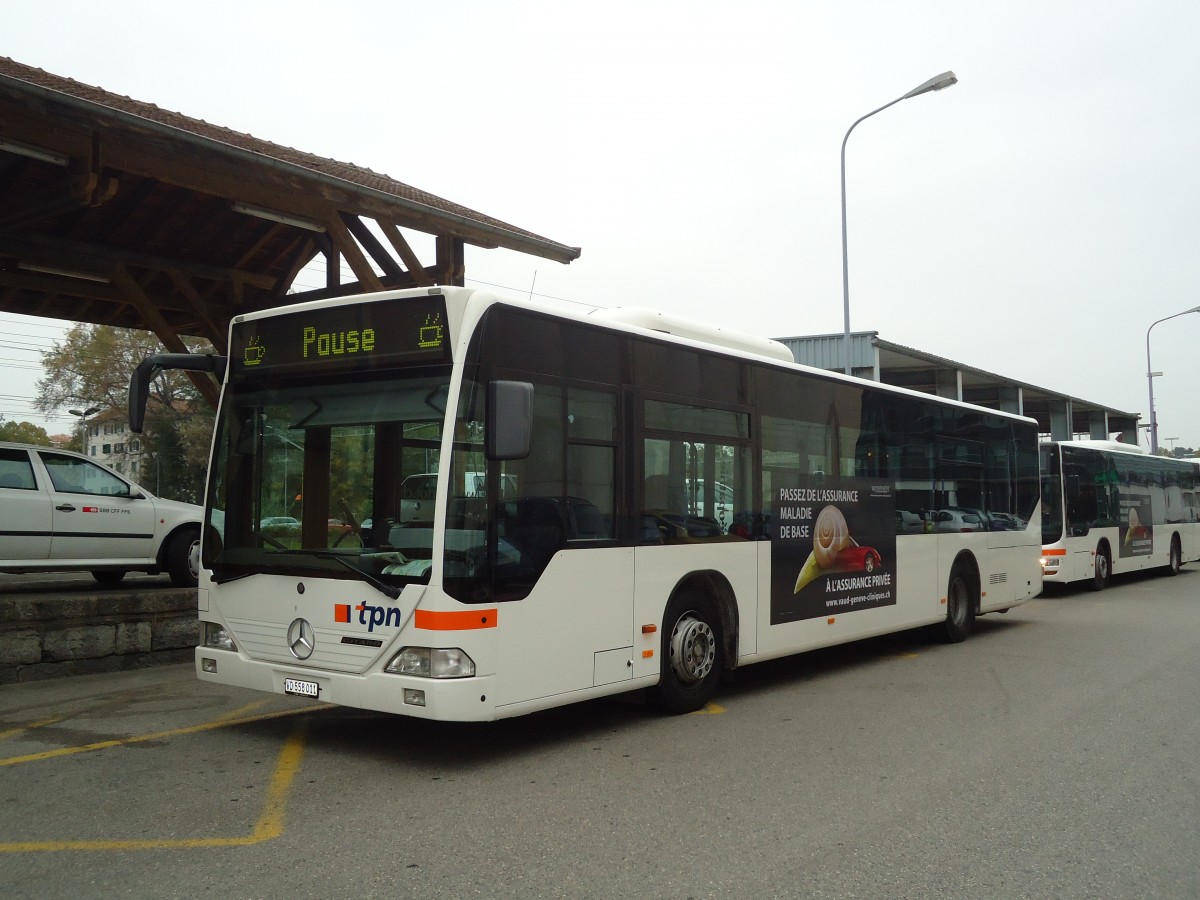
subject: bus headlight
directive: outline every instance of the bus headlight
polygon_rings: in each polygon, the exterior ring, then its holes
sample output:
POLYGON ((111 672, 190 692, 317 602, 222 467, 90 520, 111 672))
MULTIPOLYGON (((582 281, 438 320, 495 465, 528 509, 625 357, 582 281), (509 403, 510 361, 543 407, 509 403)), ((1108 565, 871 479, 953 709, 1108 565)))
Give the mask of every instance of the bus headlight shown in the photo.
POLYGON ((456 678, 473 677, 475 673, 475 663, 463 650, 456 648, 405 647, 400 650, 384 670, 389 673, 431 678, 456 678))
POLYGON ((236 645, 227 631, 220 624, 209 622, 203 622, 203 642, 201 646, 230 651, 237 651, 236 645))

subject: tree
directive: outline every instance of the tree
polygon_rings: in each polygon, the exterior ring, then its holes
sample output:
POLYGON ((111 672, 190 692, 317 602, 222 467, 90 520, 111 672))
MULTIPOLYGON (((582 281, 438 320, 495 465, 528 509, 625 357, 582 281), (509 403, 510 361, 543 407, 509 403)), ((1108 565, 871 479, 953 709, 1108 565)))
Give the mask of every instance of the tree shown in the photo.
POLYGON ((28 422, 0 421, 0 440, 44 446, 52 446, 51 442, 45 429, 28 422))
MULTIPOLYGON (((40 411, 51 414, 72 406, 124 410, 128 401, 128 387, 131 374, 145 357, 164 351, 161 343, 152 333, 79 323, 41 357, 46 376, 38 381, 35 405, 40 411)), ((150 488, 168 497, 196 502, 202 495, 214 414, 186 374, 176 371, 160 372, 150 385, 142 448, 145 455, 141 479, 150 488)), ((184 344, 193 353, 213 352, 210 344, 204 339, 184 338, 184 344)))

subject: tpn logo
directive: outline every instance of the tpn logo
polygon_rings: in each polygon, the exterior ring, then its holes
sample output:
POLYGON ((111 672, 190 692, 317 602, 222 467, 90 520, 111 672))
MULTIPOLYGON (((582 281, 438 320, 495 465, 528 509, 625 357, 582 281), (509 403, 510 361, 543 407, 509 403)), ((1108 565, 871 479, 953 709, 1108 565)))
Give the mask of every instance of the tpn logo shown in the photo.
POLYGON ((348 604, 334 604, 334 622, 352 624, 351 613, 352 609, 358 612, 357 623, 367 627, 368 632, 372 632, 376 626, 383 626, 400 627, 402 615, 400 607, 383 608, 366 604, 359 604, 352 606, 348 604))

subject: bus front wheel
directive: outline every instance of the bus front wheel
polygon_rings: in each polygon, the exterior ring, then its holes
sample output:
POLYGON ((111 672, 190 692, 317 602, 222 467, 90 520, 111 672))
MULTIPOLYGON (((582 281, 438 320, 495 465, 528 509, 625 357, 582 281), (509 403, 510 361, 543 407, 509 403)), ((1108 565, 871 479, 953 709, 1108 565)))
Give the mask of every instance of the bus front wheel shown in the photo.
POLYGON ((969 634, 974 624, 976 605, 972 582, 967 567, 957 563, 952 570, 947 589, 947 610, 946 617, 939 630, 939 635, 946 643, 955 643, 963 641, 969 634))
POLYGON ((1168 574, 1174 576, 1179 574, 1182 566, 1182 556, 1180 540, 1178 535, 1173 535, 1170 547, 1168 567, 1168 574))
POLYGON ((1088 587, 1094 591, 1101 591, 1107 587, 1111 578, 1111 562, 1107 545, 1099 545, 1095 553, 1093 578, 1088 582, 1088 587))
POLYGON ((664 620, 661 648, 661 674, 659 684, 653 689, 652 700, 657 707, 666 712, 679 714, 697 711, 707 704, 718 688, 724 666, 724 646, 721 619, 716 604, 710 596, 694 591, 681 591, 669 602, 664 620))

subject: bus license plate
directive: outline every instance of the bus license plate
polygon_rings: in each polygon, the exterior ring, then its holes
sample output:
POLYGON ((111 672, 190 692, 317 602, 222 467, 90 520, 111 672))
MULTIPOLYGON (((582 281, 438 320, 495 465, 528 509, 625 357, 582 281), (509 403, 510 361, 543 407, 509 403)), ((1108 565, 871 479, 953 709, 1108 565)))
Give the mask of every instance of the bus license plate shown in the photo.
POLYGON ((283 685, 285 693, 315 698, 319 696, 319 684, 315 682, 289 678, 285 678, 283 685))

